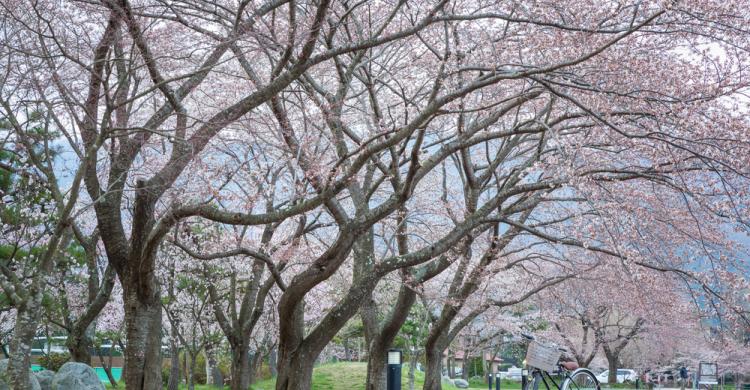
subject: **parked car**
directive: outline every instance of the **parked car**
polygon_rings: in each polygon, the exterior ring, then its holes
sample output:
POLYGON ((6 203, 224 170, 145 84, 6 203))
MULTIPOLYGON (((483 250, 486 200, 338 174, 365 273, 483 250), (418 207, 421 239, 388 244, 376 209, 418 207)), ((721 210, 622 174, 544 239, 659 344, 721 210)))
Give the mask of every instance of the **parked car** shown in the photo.
MULTIPOLYGON (((617 369, 617 383, 623 383, 627 381, 631 382, 635 382, 637 375, 635 371, 631 369, 617 369)), ((610 370, 606 370, 601 373, 597 375, 597 380, 601 383, 608 383, 609 371, 610 370)))
POLYGON ((514 366, 510 367, 509 367, 507 371, 501 371, 498 373, 500 378, 502 379, 506 379, 516 381, 521 381, 522 373, 522 369, 514 366))

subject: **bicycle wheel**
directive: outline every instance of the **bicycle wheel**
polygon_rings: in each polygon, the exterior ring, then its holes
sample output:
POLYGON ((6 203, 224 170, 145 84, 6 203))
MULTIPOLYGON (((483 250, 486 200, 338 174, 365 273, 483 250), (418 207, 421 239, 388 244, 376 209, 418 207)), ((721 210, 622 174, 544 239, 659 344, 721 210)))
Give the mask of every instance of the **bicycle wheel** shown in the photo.
POLYGON ((587 369, 577 369, 564 380, 560 390, 600 390, 599 384, 593 373, 587 369))

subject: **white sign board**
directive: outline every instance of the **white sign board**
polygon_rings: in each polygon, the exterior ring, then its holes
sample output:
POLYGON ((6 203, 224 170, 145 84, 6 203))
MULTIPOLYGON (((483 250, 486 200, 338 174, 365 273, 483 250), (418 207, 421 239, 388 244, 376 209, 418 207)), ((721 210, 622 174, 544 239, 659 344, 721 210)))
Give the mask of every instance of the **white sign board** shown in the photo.
POLYGON ((699 362, 698 381, 699 384, 718 384, 718 372, 717 363, 699 362))

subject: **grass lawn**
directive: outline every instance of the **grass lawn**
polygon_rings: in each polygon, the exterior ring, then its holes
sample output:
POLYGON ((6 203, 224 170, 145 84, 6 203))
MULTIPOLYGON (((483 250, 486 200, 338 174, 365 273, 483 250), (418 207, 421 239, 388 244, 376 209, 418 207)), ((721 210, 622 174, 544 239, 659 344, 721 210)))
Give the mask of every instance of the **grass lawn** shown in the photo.
MULTIPOLYGON (((326 364, 315 368, 313 375, 313 383, 312 390, 361 390, 365 389, 366 371, 366 362, 341 362, 339 363, 326 364)), ((275 390, 275 379, 269 379, 258 382, 250 387, 254 390, 275 390)), ((620 384, 613 386, 602 384, 602 389, 621 390, 634 389, 633 384, 620 384)), ((504 380, 501 386, 502 390, 520 390, 520 383, 504 380)), ((415 389, 421 390, 424 380, 424 374, 418 371, 415 374, 415 389)), ((402 371, 402 390, 408 390, 407 365, 402 371)), ((470 382, 470 389, 474 390, 487 389, 486 383, 470 382)), ((215 388, 205 385, 196 385, 195 390, 215 390, 215 388)), ((455 386, 443 383, 443 390, 456 390, 455 386)), ((733 385, 725 385, 725 390, 734 390, 733 385)), ((188 386, 180 384, 180 390, 185 390, 188 386)), ((113 389, 110 385, 106 383, 106 389, 113 389)), ((123 383, 118 389, 124 389, 123 383)), ((713 388, 719 390, 718 385, 713 388)))
MULTIPOLYGON (((313 375, 313 383, 312 390, 362 390, 365 388, 366 374, 366 363, 362 362, 342 362, 323 365, 315 368, 313 375)), ((275 385, 275 380, 272 379, 258 382, 250 387, 254 390, 273 390, 275 385)), ((415 372, 415 387, 420 389, 424 381, 424 374, 420 372, 415 372)), ((408 389, 408 370, 402 370, 403 375, 402 384, 402 389, 408 389)), ((442 387, 447 390, 452 390, 457 388, 449 385, 442 387)))
MULTIPOLYGON (((366 374, 366 363, 352 362, 341 362, 339 363, 327 364, 315 368, 313 376, 313 383, 312 390, 362 390, 365 388, 366 374)), ((275 387, 275 380, 271 379, 270 380, 260 381, 250 387, 254 390, 273 390, 275 387)), ((406 364, 402 370, 402 390, 408 390, 408 370, 406 364)), ((418 371, 415 374, 415 389, 421 389, 424 382, 424 374, 418 371)), ((505 380, 501 386, 503 390, 516 390, 520 389, 520 384, 514 383, 507 386, 505 380)), ((487 384, 482 384, 473 383, 471 389, 487 389, 487 384)), ((449 384, 443 383, 442 389, 447 390, 453 390, 457 388, 449 384)))
MULTIPOLYGON (((112 387, 109 383, 104 383, 107 390, 111 389, 124 390, 126 385, 122 382, 117 382, 121 384, 116 388, 112 387)), ((216 390, 216 388, 205 385, 196 384, 195 386, 195 390, 216 390)), ((187 390, 188 386, 182 383, 179 387, 180 390, 187 390)), ((228 386, 225 386, 226 389, 228 389, 228 386)), ((166 389, 166 385, 164 388, 166 389)))
MULTIPOLYGON (((366 363, 362 362, 341 362, 339 363, 326 364, 315 368, 313 375, 313 381, 312 390, 362 390, 365 388, 366 374, 366 363)), ((250 387, 254 390, 271 390, 275 389, 275 379, 260 381, 250 387)), ((503 390, 520 390, 520 383, 504 381, 501 386, 503 390)), ((421 389, 424 382, 424 373, 417 371, 415 374, 415 389, 421 389)), ((408 369, 405 364, 402 373, 402 390, 408 390, 408 369)), ((476 390, 483 389, 487 389, 487 385, 479 383, 473 382, 470 388, 476 390)), ((196 385, 195 390, 203 390, 216 389, 206 385, 196 385)), ((443 383, 442 389, 447 390, 453 390, 458 389, 454 386, 449 384, 443 383)), ((180 390, 187 389, 187 385, 180 385, 180 390)), ((113 389, 110 385, 106 383, 106 389, 113 389)), ((120 385, 119 389, 124 389, 124 385, 120 385)))

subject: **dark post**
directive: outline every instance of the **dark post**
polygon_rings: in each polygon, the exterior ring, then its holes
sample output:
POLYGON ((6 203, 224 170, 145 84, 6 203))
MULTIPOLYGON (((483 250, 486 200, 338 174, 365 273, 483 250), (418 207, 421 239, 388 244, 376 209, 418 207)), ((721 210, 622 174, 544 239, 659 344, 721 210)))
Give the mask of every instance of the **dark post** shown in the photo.
POLYGON ((388 362, 387 379, 387 390, 401 390, 401 374, 402 354, 401 350, 395 349, 391 349, 388 353, 388 362))
POLYGON ((496 375, 496 386, 495 390, 501 390, 501 378, 500 371, 499 366, 496 375))
POLYGON ((493 375, 490 369, 490 371, 488 374, 488 390, 493 390, 493 375))
POLYGON ((527 386, 528 380, 527 376, 529 372, 527 369, 522 369, 522 375, 521 382, 522 386, 521 388, 522 390, 526 390, 527 386))

